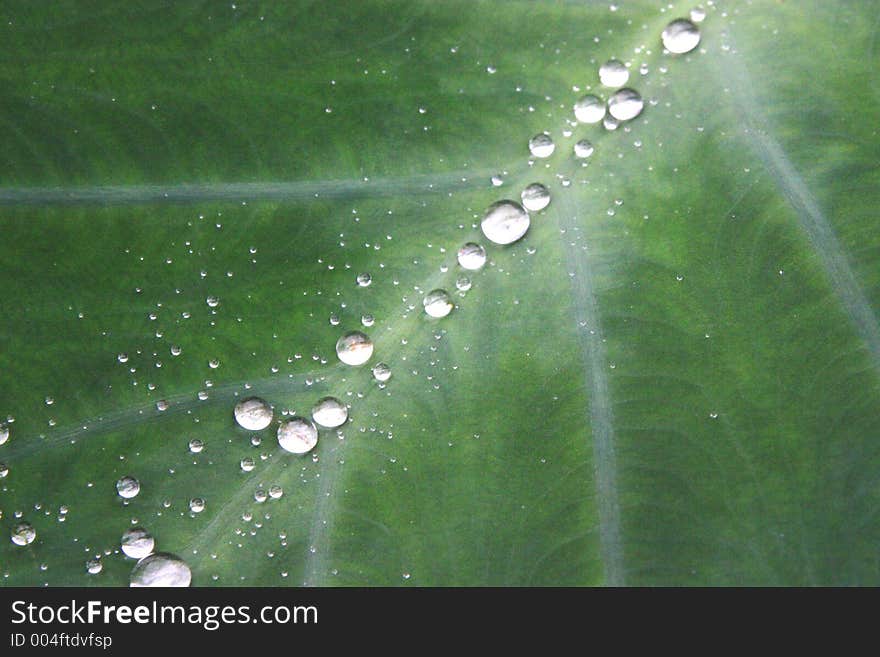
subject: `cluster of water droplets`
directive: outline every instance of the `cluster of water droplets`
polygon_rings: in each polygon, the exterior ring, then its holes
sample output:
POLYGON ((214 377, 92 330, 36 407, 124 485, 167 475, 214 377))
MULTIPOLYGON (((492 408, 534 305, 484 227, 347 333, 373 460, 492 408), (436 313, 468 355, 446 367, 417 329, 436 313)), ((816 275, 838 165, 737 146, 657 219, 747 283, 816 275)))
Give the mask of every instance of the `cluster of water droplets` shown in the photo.
MULTIPOLYGON (((575 124, 602 124, 606 130, 614 130, 623 122, 632 121, 643 112, 645 104, 639 92, 630 86, 630 72, 627 63, 613 57, 600 65, 598 72, 599 83, 610 92, 605 99, 600 91, 583 94, 573 105, 575 124)), ((156 551, 156 541, 147 529, 135 525, 123 533, 118 547, 125 556, 137 561, 130 575, 130 586, 190 586, 193 574, 186 562, 174 554, 156 551)), ((487 206, 480 222, 480 230, 489 243, 503 248, 524 238, 531 227, 531 214, 545 210, 551 203, 551 191, 543 182, 533 182, 522 189, 518 200, 501 199, 487 206)), ((334 396, 325 396, 315 401, 308 415, 292 415, 276 422, 277 445, 286 452, 297 455, 307 454, 317 447, 320 429, 337 429, 349 421, 349 407, 334 396)), ((689 17, 672 20, 662 31, 660 39, 665 50, 674 55, 689 53, 699 45, 701 37, 697 24, 705 18, 705 11, 696 7, 689 17)), ((237 402, 232 410, 235 423, 249 433, 262 432, 271 426, 275 417, 273 408, 263 397, 251 396, 237 402)), ((336 355, 342 364, 352 367, 364 366, 374 357, 375 344, 365 332, 354 330, 343 333, 335 344, 336 355)), ((456 258, 460 271, 454 284, 463 293, 472 287, 471 273, 484 269, 489 254, 482 244, 469 240, 458 249, 456 258)), ((426 293, 422 300, 423 311, 431 319, 445 319, 456 307, 447 289, 435 288, 426 293)), ((543 132, 530 137, 527 144, 530 157, 538 159, 550 158, 556 151, 556 145, 549 133, 543 132)), ((18 546, 29 546, 38 536, 32 524, 17 516, 18 520, 11 528, 11 542, 18 546)), ((126 504, 141 493, 141 482, 130 474, 116 480, 116 493, 126 504)), ((591 140, 582 137, 573 144, 573 156, 585 162, 596 150, 591 140)), ((382 386, 392 377, 392 369, 386 362, 377 362, 370 369, 373 378, 382 386)), ((257 502, 281 498, 283 491, 280 486, 271 486, 268 493, 260 487, 255 494, 257 502)), ((207 506, 205 498, 193 497, 188 507, 193 514, 201 513, 207 506)), ((94 576, 103 570, 99 556, 87 560, 86 571, 94 576)), ((370 273, 362 272, 355 277, 358 288, 368 287, 374 282, 370 273)), ((9 422, 0 425, 0 446, 8 442, 11 434, 9 422)), ((253 458, 245 457, 240 462, 241 471, 251 472, 256 466, 253 458)), ((195 454, 202 451, 205 443, 193 438, 188 444, 189 451, 195 454)), ((374 316, 364 314, 360 321, 366 329, 374 324, 374 316)), ((505 178, 500 174, 492 177, 492 187, 503 187, 505 178)), ((221 301, 213 295, 206 298, 208 308, 216 308, 221 301)), ((0 461, 0 480, 8 475, 9 467, 0 461)), ((330 325, 337 326, 341 322, 336 313, 330 315, 330 325)), ((128 363, 129 355, 121 352, 117 357, 120 363, 128 363)), ((157 409, 163 411, 169 407, 165 400, 157 402, 157 409)), ((171 356, 181 354, 180 347, 171 346, 171 356)), ((219 360, 208 363, 213 368, 219 367, 219 360)))

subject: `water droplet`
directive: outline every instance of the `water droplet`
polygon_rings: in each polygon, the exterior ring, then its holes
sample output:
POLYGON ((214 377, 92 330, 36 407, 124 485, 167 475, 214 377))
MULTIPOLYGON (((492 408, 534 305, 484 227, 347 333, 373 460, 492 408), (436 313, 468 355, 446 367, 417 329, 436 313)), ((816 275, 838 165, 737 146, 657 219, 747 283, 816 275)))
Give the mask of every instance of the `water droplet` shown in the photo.
POLYGON ((545 185, 536 182, 529 185, 522 191, 521 196, 522 204, 527 211, 541 211, 549 205, 551 198, 550 191, 545 185))
POLYGON ((629 72, 624 63, 616 59, 611 59, 600 66, 599 71, 600 82, 605 86, 617 88, 625 85, 629 77, 629 72))
POLYGON ((151 534, 144 529, 139 527, 134 527, 129 529, 122 535, 121 542, 121 548, 124 554, 131 558, 138 559, 142 559, 153 552, 155 545, 155 541, 151 534))
POLYGON ((361 287, 366 287, 371 284, 372 280, 371 274, 365 272, 358 274, 357 279, 357 284, 361 287))
POLYGON ((216 307, 219 305, 220 301, 218 297, 213 295, 207 297, 206 300, 207 305, 212 308, 216 307))
POLYGON ((170 351, 171 355, 176 357, 182 353, 182 348, 179 346, 173 345, 170 347, 170 351))
POLYGON ((494 243, 504 245, 512 243, 522 238, 528 230, 530 223, 530 216, 521 205, 511 200, 503 200, 492 204, 487 210, 481 223, 481 228, 485 236, 494 243))
POLYGON ((335 326, 339 324, 340 323, 340 319, 338 315, 336 313, 332 313, 329 318, 329 321, 330 325, 335 326))
POLYGON ((156 402, 156 407, 157 411, 162 412, 166 411, 169 407, 168 401, 164 400, 160 400, 156 402))
POLYGON ((575 143, 574 148, 574 154, 576 158, 583 159, 590 157, 594 153, 594 148, 591 142, 585 139, 583 139, 575 143))
POLYGON ((173 554, 158 552, 142 559, 135 565, 130 576, 130 587, 190 587, 192 576, 190 567, 181 559, 173 554))
POLYGON ((345 364, 353 366, 358 366, 367 362, 373 354, 373 343, 367 335, 361 332, 354 331, 345 334, 337 341, 336 348, 336 352, 339 360, 345 364))
POLYGON ((644 101, 638 92, 630 88, 625 88, 619 90, 612 95, 608 102, 608 112, 616 119, 620 121, 625 121, 633 119, 641 113, 644 105, 644 101))
POLYGON ((191 439, 188 444, 189 451, 192 453, 200 453, 204 448, 204 442, 199 439, 191 439))
POLYGON ((465 292, 471 289, 472 283, 469 277, 462 275, 457 278, 456 283, 456 287, 460 292, 465 292))
POLYGON ((0 462, 0 478, 4 478, 7 476, 9 472, 9 468, 7 464, 5 463, 0 462))
POLYGON ((256 502, 260 503, 264 503, 268 498, 266 491, 262 488, 258 488, 254 493, 254 498, 256 502))
POLYGON ((345 404, 333 397, 328 396, 321 399, 316 403, 312 409, 312 417, 315 423, 326 428, 333 428, 338 427, 345 423, 348 418, 348 410, 345 404))
POLYGON ((529 151, 534 157, 541 158, 547 158, 555 151, 555 145, 551 137, 544 133, 533 136, 529 141, 529 151))
POLYGON ((361 318, 361 322, 363 326, 367 327, 371 327, 375 324, 375 319, 373 315, 369 314, 364 314, 361 318))
POLYGON ((277 433, 278 443, 284 450, 296 454, 304 454, 312 450, 318 442, 318 434, 317 429, 311 421, 302 417, 295 416, 283 422, 279 427, 277 433))
POLYGON ((36 537, 36 531, 30 523, 26 522, 19 522, 12 527, 11 534, 11 539, 12 543, 18 546, 25 546, 33 542, 36 537))
POLYGON ((375 379, 380 382, 384 382, 388 380, 391 376, 392 372, 390 367, 386 364, 384 362, 380 362, 372 368, 372 374, 375 379))
POLYGON ((124 499, 130 499, 136 497, 140 491, 140 483, 136 478, 129 476, 122 476, 116 483, 117 494, 124 499))
POLYGON ((661 39, 664 47, 670 52, 674 54, 682 54, 687 53, 696 48, 700 41, 700 33, 698 27, 688 19, 676 19, 668 24, 661 34, 661 39))
POLYGON ((594 95, 590 94, 584 96, 577 101, 574 106, 574 111, 575 117, 579 122, 589 124, 597 123, 603 119, 606 113, 606 106, 603 100, 594 95))
POLYGON ((91 558, 86 563, 86 570, 88 574, 94 575, 98 574, 102 571, 103 567, 102 561, 98 558, 91 558))
POLYGON ((189 505, 190 511, 194 513, 200 513, 204 511, 206 506, 206 501, 202 498, 194 498, 190 500, 189 505))
POLYGON ((693 8, 690 12, 690 18, 692 22, 697 23, 704 21, 706 17, 706 13, 705 9, 701 5, 693 8))
POLYGON ((446 316, 453 310, 453 304, 448 293, 442 289, 435 289, 428 293, 423 300, 424 311, 430 316, 436 318, 441 318, 446 316))
POLYGON ((241 470, 245 472, 249 472, 253 470, 255 466, 255 462, 251 457, 241 458, 240 464, 241 470))
POLYGON ((269 490, 269 496, 273 499, 280 499, 283 495, 283 488, 278 485, 272 485, 269 490))
POLYGON ((459 249, 457 255, 458 262, 461 267, 468 270, 479 270, 485 265, 487 257, 485 249, 479 244, 472 242, 468 242, 459 249))
POLYGON ((504 184, 504 177, 500 174, 496 174, 491 177, 491 183, 494 187, 498 187, 504 184))
POLYGON ((234 417, 237 423, 243 428, 250 431, 260 431, 268 427, 272 420, 273 416, 273 411, 270 405, 263 399, 256 397, 250 397, 238 402, 234 408, 234 417))
POLYGON ((118 362, 122 363, 126 363, 129 359, 129 357, 127 353, 118 353, 117 358, 118 362))

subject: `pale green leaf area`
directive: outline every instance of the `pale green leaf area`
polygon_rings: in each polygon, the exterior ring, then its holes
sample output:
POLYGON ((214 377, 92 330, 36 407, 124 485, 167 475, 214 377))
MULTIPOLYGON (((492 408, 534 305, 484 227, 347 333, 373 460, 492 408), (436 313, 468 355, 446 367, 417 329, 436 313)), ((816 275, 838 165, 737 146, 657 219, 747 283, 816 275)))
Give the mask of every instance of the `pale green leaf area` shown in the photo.
POLYGON ((127 586, 135 561, 119 551, 122 532, 138 525, 190 566, 194 586, 761 585, 880 585, 880 327, 878 2, 707 2, 700 46, 684 56, 663 52, 659 34, 671 19, 688 16, 693 3, 520 1, 180 2, 13 2, 0 7, 0 285, 0 419, 9 416, 10 437, 0 448, 0 585, 127 586), (615 129, 576 123, 571 107, 584 93, 612 94, 598 82, 598 66, 612 56, 629 64, 629 84, 646 99, 643 113, 615 129), (547 184, 553 199, 519 243, 490 244, 478 227, 487 207, 534 182, 547 184), (274 433, 284 414, 305 415, 326 394, 351 406, 347 425, 320 431, 318 446, 304 457, 281 450, 274 433), (233 405, 254 394, 273 404, 276 422, 256 435, 234 424, 233 405), (368 332, 376 346, 369 364, 353 368, 337 360, 335 342, 350 329, 368 332), (456 250, 468 240, 486 245, 490 261, 459 294, 456 250), (422 298, 434 288, 448 289, 457 307, 438 320, 423 313, 422 298), (528 139, 546 130, 557 144, 550 159, 529 158, 528 139), (140 494, 125 502, 114 487, 123 474, 139 479, 140 494), (31 523, 37 538, 23 547, 9 539, 18 522, 31 523), (571 154, 576 140, 590 139, 596 151, 583 162, 571 154), (381 386, 369 371, 382 360, 393 376, 381 386), (99 556, 102 572, 89 575, 85 562, 99 556), (204 498, 204 512, 190 512, 192 498, 204 498), (254 498, 275 485, 282 497, 254 498))

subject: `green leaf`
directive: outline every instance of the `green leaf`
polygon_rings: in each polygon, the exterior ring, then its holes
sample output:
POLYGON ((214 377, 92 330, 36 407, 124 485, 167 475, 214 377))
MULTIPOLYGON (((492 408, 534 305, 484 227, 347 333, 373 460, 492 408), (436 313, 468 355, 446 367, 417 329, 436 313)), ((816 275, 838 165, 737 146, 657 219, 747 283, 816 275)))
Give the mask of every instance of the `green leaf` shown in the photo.
POLYGON ((14 0, 2 8, 0 242, 0 417, 9 415, 10 438, 0 448, 8 473, 0 482, 0 582, 5 585, 127 585, 134 562, 118 549, 123 531, 139 525, 191 566, 194 585, 878 585, 880 426, 880 249, 875 208, 880 204, 876 3, 735 1, 707 4, 700 47, 687 55, 664 53, 659 34, 671 19, 688 16, 691 4, 556 2, 119 2, 33 3, 14 0), (611 94, 598 83, 597 67, 612 56, 629 63, 629 84, 646 99, 643 114, 613 130, 573 122, 572 105, 583 93, 611 94), (487 242, 478 227, 486 207, 534 182, 547 184, 553 197, 522 240, 505 248, 487 242), (322 429, 314 452, 301 457, 279 449, 274 432, 284 413, 304 415, 326 394, 350 405, 350 421, 338 430, 322 429), (490 260, 465 294, 457 293, 456 249, 469 240, 485 244, 490 260), (250 395, 272 403, 277 423, 257 434, 236 426, 232 407, 250 395), (333 346, 350 329, 369 332, 376 348, 368 366, 339 363, 333 346), (422 311, 423 296, 444 287, 457 303, 449 317, 433 320, 422 311), (546 130, 556 142, 553 157, 529 161, 528 139, 546 130), (141 493, 125 502, 114 487, 124 474, 138 478, 141 493), (7 538, 22 520, 37 530, 34 542, 20 547, 7 538), (589 138, 596 150, 585 164, 571 155, 576 140, 589 138), (382 387, 369 372, 379 360, 391 365, 393 377, 382 387), (275 486, 284 494, 258 502, 254 493, 275 486), (90 576, 85 563, 98 555, 104 568, 90 576), (193 498, 205 499, 205 511, 190 512, 193 498))

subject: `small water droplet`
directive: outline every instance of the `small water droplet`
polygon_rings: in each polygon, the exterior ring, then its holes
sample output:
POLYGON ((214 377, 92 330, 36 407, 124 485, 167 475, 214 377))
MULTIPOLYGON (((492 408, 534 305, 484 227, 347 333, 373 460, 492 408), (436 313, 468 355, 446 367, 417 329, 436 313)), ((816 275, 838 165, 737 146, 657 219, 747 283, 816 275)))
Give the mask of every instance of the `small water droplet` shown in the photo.
POLYGON ((380 382, 384 382, 388 380, 391 376, 392 372, 390 366, 383 362, 381 362, 372 367, 372 374, 375 379, 380 382))
POLYGON ((33 542, 36 537, 36 531, 30 523, 23 521, 13 525, 11 532, 11 539, 12 543, 18 546, 25 546, 33 542))
POLYGON ((125 499, 131 499, 137 496, 140 491, 140 483, 136 478, 129 476, 122 476, 116 483, 116 489, 119 496, 125 499))
POLYGON ((240 466, 241 470, 245 472, 249 472, 253 470, 255 466, 255 463, 253 459, 249 457, 245 457, 247 458, 242 458, 240 462, 240 466))
POLYGON ((200 513, 204 511, 206 507, 206 503, 204 499, 196 497, 190 500, 189 505, 190 511, 194 513, 200 513))
POLYGON ((457 255, 458 262, 461 267, 468 270, 479 270, 486 264, 487 255, 484 247, 479 244, 472 242, 468 242, 459 248, 457 255))
POLYGON ((204 442, 199 439, 191 439, 188 444, 189 451, 192 453, 200 453, 204 448, 204 442))
POLYGON ((123 534, 121 540, 121 549, 126 556, 136 559, 142 559, 153 552, 155 545, 155 541, 151 534, 144 529, 139 527, 132 527, 123 534))
POLYGON ((670 52, 674 54, 684 54, 689 52, 696 48, 700 41, 700 35, 699 28, 689 20, 685 19, 676 19, 668 24, 661 34, 661 39, 664 47, 670 52))
POLYGON ((345 364, 353 366, 358 366, 364 364, 371 358, 373 351, 373 342, 365 333, 354 331, 345 334, 337 341, 336 348, 336 352, 339 360, 345 364))
POLYGON ((550 190, 545 185, 536 182, 529 185, 522 191, 521 196, 522 204, 527 211, 538 211, 542 210, 548 206, 551 200, 550 190))
POLYGON ((206 298, 206 302, 209 307, 214 308, 218 306, 220 302, 219 297, 211 295, 206 298))
POLYGON ((595 95, 589 94, 579 99, 574 106, 574 110, 575 118, 581 123, 592 124, 600 122, 604 117, 606 113, 606 106, 604 101, 595 95))
POLYGON ((263 399, 256 397, 250 397, 238 402, 234 408, 234 417, 236 422, 243 428, 249 431, 260 431, 268 427, 272 420, 273 416, 273 411, 270 405, 263 399))
POLYGON ((453 310, 453 304, 447 292, 442 289, 435 289, 428 293, 423 300, 423 306, 426 313, 430 316, 436 318, 441 318, 446 316, 453 310))
POLYGON ((333 397, 328 396, 321 399, 312 407, 312 417, 315 423, 326 428, 335 428, 340 426, 346 422, 348 418, 348 410, 345 404, 333 397))
POLYGON ((522 238, 528 230, 530 225, 530 218, 528 213, 520 204, 510 200, 503 200, 492 204, 487 210, 481 223, 481 229, 485 236, 494 243, 504 245, 512 243, 522 238))
POLYGON ((88 574, 94 575, 98 574, 102 571, 103 567, 102 561, 98 558, 91 558, 86 563, 86 570, 88 574))
POLYGON ((318 434, 317 429, 313 423, 306 418, 296 416, 282 422, 278 429, 277 434, 278 443, 284 450, 296 454, 304 454, 310 451, 316 446, 318 439, 318 434))
POLYGON ((588 158, 593 154, 594 150, 592 143, 589 140, 583 139, 575 143, 574 148, 574 154, 576 158, 583 159, 588 158))
POLYGON ((640 94, 631 88, 623 88, 614 93, 608 101, 608 112, 614 118, 620 121, 625 121, 633 119, 641 113, 644 106, 644 102, 640 94))
POLYGON ((130 576, 130 587, 190 587, 192 576, 190 567, 181 559, 175 555, 167 553, 158 552, 144 558, 135 565, 130 576))
POLYGON ((616 59, 610 59, 601 65, 599 69, 599 77, 601 82, 604 86, 618 88, 626 84, 629 78, 629 72, 624 63, 616 59))
POLYGON ((371 274, 365 272, 358 274, 357 279, 357 284, 361 287, 366 287, 371 284, 372 280, 371 274))
POLYGON ((552 139, 548 134, 541 133, 532 137, 529 141, 529 151, 534 157, 541 158, 546 158, 551 156, 555 149, 555 145, 552 139))

